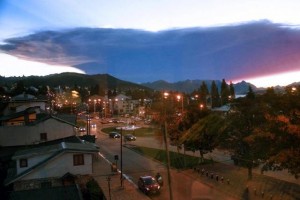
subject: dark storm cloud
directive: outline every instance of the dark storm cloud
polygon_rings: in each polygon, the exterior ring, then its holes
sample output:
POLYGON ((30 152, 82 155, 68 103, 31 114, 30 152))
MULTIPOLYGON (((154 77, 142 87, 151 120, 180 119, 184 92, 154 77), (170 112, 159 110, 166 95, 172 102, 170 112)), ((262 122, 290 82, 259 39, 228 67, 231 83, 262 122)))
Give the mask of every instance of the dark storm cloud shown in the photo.
POLYGON ((1 51, 27 59, 53 64, 73 65, 91 74, 100 73, 109 73, 122 79, 140 82, 151 81, 161 79, 172 81, 191 79, 236 79, 242 77, 249 77, 260 76, 288 71, 299 70, 300 58, 300 30, 294 29, 264 21, 252 23, 211 28, 197 28, 179 29, 154 32, 126 29, 101 29, 83 28, 61 31, 49 31, 41 32, 20 38, 13 38, 6 40, 6 44, 0 46, 1 51))

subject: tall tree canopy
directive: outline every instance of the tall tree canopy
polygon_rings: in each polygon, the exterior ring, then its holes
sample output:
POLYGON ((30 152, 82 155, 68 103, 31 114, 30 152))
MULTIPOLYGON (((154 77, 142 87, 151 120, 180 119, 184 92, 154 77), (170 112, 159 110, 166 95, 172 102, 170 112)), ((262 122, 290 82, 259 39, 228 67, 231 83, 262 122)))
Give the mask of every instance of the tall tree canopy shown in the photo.
POLYGON ((200 87, 199 93, 200 95, 200 100, 201 104, 205 105, 203 106, 206 107, 207 105, 207 96, 209 95, 209 91, 205 82, 203 81, 200 87))
POLYGON ((222 133, 225 126, 224 125, 224 121, 222 116, 215 114, 211 114, 207 113, 199 119, 195 124, 184 133, 180 139, 181 143, 184 143, 186 148, 193 151, 199 151, 200 155, 200 162, 203 162, 204 158, 203 157, 206 153, 210 152, 215 149, 214 148, 218 146, 218 140, 220 133, 222 133))
POLYGON ((299 95, 295 93, 276 94, 271 87, 264 95, 255 95, 250 89, 246 98, 235 100, 235 112, 230 113, 227 118, 227 129, 224 131, 222 143, 224 147, 233 150, 235 161, 244 166, 247 166, 249 170, 249 178, 251 178, 252 172, 252 168, 256 162, 260 160, 264 162, 265 166, 262 170, 275 169, 287 169, 297 177, 300 171, 300 105, 299 101, 294 101, 295 98, 300 99, 299 95), (293 106, 288 105, 293 104, 293 106))
POLYGON ((229 87, 225 80, 226 79, 222 79, 221 88, 221 105, 225 105, 229 102, 228 101, 230 95, 230 92, 229 87))
POLYGON ((218 88, 215 82, 216 81, 213 81, 211 87, 211 106, 212 108, 217 107, 220 105, 220 98, 218 88))

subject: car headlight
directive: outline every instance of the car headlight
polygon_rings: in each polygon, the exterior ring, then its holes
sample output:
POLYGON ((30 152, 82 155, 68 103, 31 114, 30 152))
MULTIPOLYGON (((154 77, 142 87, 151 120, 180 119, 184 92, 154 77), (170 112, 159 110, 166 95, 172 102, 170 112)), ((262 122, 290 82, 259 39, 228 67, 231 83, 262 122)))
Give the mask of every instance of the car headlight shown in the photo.
POLYGON ((160 189, 160 186, 158 186, 158 189, 160 189))
POLYGON ((146 186, 146 190, 149 191, 150 189, 151 188, 147 188, 146 186))

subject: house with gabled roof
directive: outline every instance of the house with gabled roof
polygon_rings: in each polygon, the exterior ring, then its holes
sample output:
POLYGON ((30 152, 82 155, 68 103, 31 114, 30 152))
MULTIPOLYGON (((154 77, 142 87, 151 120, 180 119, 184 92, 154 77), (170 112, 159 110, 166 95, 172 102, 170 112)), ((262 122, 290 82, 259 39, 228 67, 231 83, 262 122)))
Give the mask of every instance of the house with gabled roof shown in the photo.
POLYGON ((14 113, 0 117, 0 146, 6 147, 9 146, 18 146, 38 144, 46 142, 74 136, 77 134, 76 125, 70 122, 46 113, 38 107, 32 107, 19 112, 14 113))
POLYGON ((97 153, 98 149, 95 145, 86 142, 78 143, 68 143, 62 142, 62 143, 53 145, 27 149, 16 151, 12 158, 15 163, 15 168, 9 169, 7 178, 5 181, 6 186, 13 184, 14 191, 26 190, 30 190, 48 187, 58 187, 68 185, 67 183, 70 178, 76 183, 76 179, 86 175, 91 175, 93 172, 93 155, 97 153))

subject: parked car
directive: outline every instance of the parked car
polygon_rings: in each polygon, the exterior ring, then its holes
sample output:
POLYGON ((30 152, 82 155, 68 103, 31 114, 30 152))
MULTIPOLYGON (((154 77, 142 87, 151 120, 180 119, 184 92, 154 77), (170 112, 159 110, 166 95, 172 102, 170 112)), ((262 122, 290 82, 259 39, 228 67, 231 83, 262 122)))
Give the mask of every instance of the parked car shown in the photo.
POLYGON ((122 136, 117 132, 110 132, 109 135, 110 138, 119 138, 122 136))
POLYGON ((128 141, 135 141, 136 139, 136 137, 134 135, 130 134, 126 134, 124 137, 125 140, 128 141))
POLYGON ((151 194, 156 194, 160 193, 160 189, 161 187, 158 183, 154 177, 150 176, 141 176, 138 181, 138 186, 141 191, 148 195, 151 194))
POLYGON ((86 128, 84 127, 79 127, 79 132, 85 132, 86 130, 86 128))
POLYGON ((108 124, 109 122, 109 121, 104 119, 100 121, 102 122, 100 123, 104 124, 108 124))

